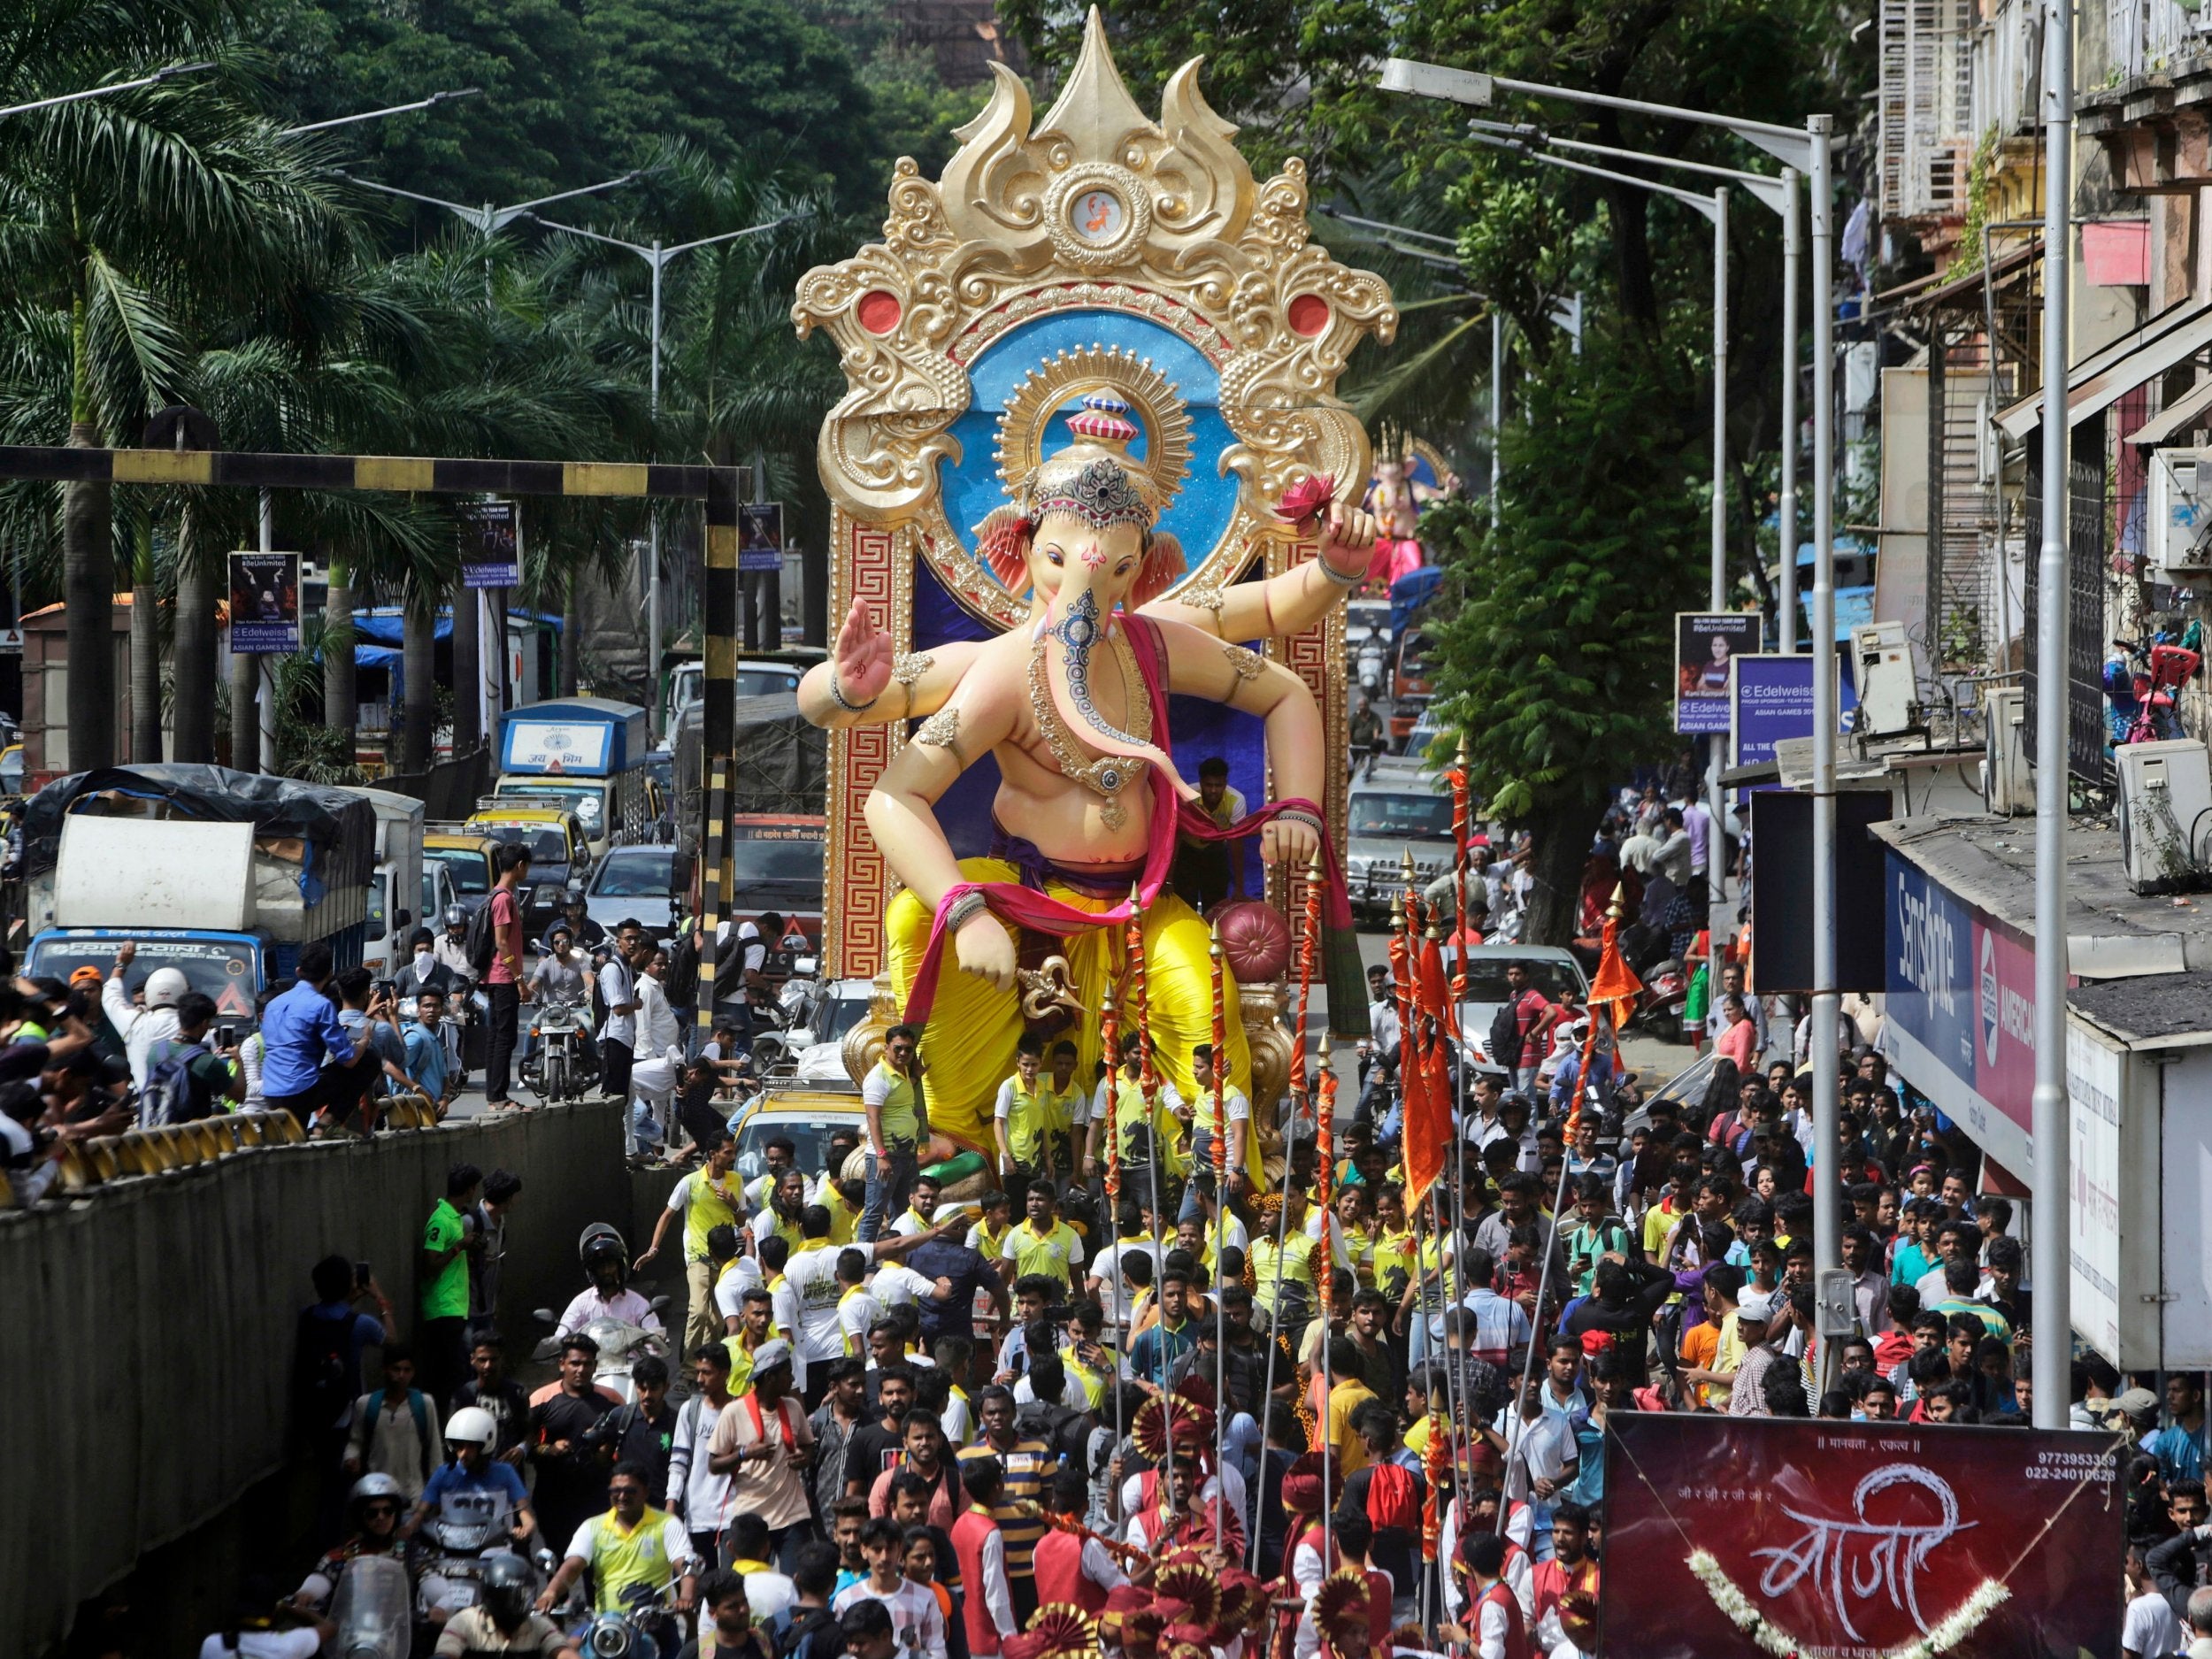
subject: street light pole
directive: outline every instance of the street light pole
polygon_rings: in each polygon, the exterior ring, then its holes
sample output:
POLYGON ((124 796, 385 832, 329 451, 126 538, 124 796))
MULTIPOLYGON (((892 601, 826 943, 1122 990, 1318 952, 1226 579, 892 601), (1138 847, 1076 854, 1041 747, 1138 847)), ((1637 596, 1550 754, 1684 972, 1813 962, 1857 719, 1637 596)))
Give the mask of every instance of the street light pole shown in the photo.
POLYGON ((649 169, 634 170, 601 182, 508 206, 495 206, 488 203, 473 206, 369 180, 334 168, 335 174, 357 187, 441 208, 473 226, 483 236, 489 237, 517 219, 534 215, 532 210, 543 205, 621 188, 645 177, 649 169))
MULTIPOLYGON (((1810 626, 1814 657, 1812 820, 1812 978, 1809 1048, 1814 1074, 1813 1105, 1815 1147, 1834 1156, 1839 1120, 1839 991, 1837 986, 1836 798, 1835 785, 1838 718, 1833 535, 1833 234, 1830 117, 1809 117, 1814 371, 1813 390, 1814 569, 1810 626)), ((1840 1184, 1824 1179, 1814 1182, 1814 1228, 1816 1271, 1840 1268, 1840 1184)))
MULTIPOLYGON (((1714 232, 1712 313, 1713 369, 1712 457, 1709 588, 1709 608, 1717 612, 1724 609, 1726 598, 1727 247, 1728 220, 1727 185, 1716 186, 1709 197, 1654 180, 1615 172, 1530 148, 1525 141, 1497 136, 1479 129, 1471 134, 1479 142, 1514 150, 1543 164, 1673 197, 1705 215, 1714 232)), ((1706 778, 1708 902, 1708 934, 1715 953, 1727 932, 1726 846, 1721 741, 1709 736, 1706 778)))
MULTIPOLYGON (((1813 975, 1812 1016, 1816 1146, 1836 1147, 1839 1119, 1837 1025, 1834 785, 1838 691, 1834 664, 1832 120, 1826 114, 1809 117, 1802 129, 1574 88, 1527 82, 1400 58, 1387 59, 1380 81, 1381 88, 1487 108, 1498 89, 1724 128, 1811 176, 1815 367, 1814 372, 1815 574, 1814 582, 1813 975)), ((1815 1266, 1822 1271, 1840 1267, 1840 1206, 1836 1183, 1815 1184, 1815 1266)), ((2061 1363, 2049 1392, 2054 1402, 2066 1398, 2066 1371, 2061 1363)), ((2043 1202, 2063 1214, 2062 1181, 2043 1202)), ((2056 1258, 2062 1274, 2067 1267, 2062 1241, 2056 1258)), ((2063 673, 2062 643, 2053 673, 2063 673)), ((2065 1152, 2054 1148, 2062 1179, 2065 1152)), ((2039 1146, 2037 1176, 2043 1179, 2042 1149, 2039 1146)), ((2062 555, 2059 603, 2063 611, 2062 555)))
POLYGON ((1796 475, 1798 436, 1798 373, 1797 370, 1800 209, 1797 170, 1786 165, 1782 168, 1783 343, 1780 466, 1778 545, 1780 561, 1779 629, 1781 651, 1793 655, 1797 648, 1796 475))
POLYGON ((1493 302, 1491 321, 1490 405, 1491 442, 1489 505, 1491 525, 1494 527, 1499 520, 1499 492, 1502 481, 1502 432, 1503 414, 1502 382, 1504 362, 1502 313, 1493 302))
POLYGON ((2064 924, 2064 867, 2068 818, 2067 683, 2070 625, 2068 588, 2070 511, 2068 386, 2072 122, 2072 8, 2070 0, 2052 0, 2045 35, 2045 187, 2041 534, 2038 571, 2035 924, 2035 1078, 2032 1097, 2032 1248, 2037 1314, 2032 1335, 2032 1417, 2037 1428, 2066 1427, 2070 1394, 2070 1125, 2066 1079, 2068 942, 2064 924))
MULTIPOLYGON (((662 357, 663 274, 668 264, 685 252, 770 230, 787 221, 788 215, 763 224, 666 247, 657 238, 648 246, 588 229, 548 221, 533 213, 530 217, 547 228, 621 249, 644 259, 650 268, 649 422, 657 438, 662 357)), ((649 512, 649 543, 646 580, 648 640, 649 731, 656 743, 664 736, 660 681, 663 629, 658 514, 649 512)))

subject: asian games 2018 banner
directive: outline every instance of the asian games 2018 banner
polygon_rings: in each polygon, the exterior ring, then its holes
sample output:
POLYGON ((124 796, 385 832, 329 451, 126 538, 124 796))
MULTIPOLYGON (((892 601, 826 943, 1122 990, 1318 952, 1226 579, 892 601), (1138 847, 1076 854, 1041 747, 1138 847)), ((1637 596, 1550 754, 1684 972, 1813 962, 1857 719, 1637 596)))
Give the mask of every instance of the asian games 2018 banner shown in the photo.
POLYGON ((1991 1427, 1616 1413, 1609 1422, 1602 1653, 1609 1659, 2015 1659, 2044 1655, 2117 1659, 2122 1622, 2118 1578, 2123 1510, 2113 1435, 1991 1427))

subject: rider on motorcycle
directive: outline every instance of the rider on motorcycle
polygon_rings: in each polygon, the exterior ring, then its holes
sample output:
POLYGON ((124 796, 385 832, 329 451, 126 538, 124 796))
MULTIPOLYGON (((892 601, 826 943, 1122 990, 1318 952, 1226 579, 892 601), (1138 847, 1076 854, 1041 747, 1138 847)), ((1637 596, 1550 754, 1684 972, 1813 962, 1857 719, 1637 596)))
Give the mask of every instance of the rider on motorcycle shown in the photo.
POLYGON ((526 1487, 515 1467, 493 1456, 498 1436, 498 1424, 488 1409, 469 1405, 453 1411, 444 1428, 444 1443, 453 1460, 435 1471, 402 1530, 402 1537, 413 1537, 434 1513, 456 1525, 503 1527, 518 1549, 526 1548, 537 1527, 526 1487))
POLYGON ((407 1570, 411 1594, 421 1575, 425 1556, 419 1547, 411 1542, 400 1526, 406 1497, 398 1481, 389 1474, 372 1473, 362 1476, 350 1489, 348 1503, 349 1534, 344 1542, 324 1555, 291 1598, 296 1608, 309 1611, 326 1611, 344 1568, 358 1555, 396 1555, 407 1570))
POLYGON ((626 1594, 638 1586, 657 1594, 673 1580, 679 1584, 673 1610, 687 1615, 694 1607, 699 1563, 691 1556, 689 1539, 684 1522, 647 1504, 647 1476, 638 1464, 624 1463, 616 1467, 610 1483, 611 1510, 587 1521, 569 1543, 564 1562, 535 1603, 541 1612, 556 1606, 587 1569, 593 1578, 593 1607, 601 1612, 623 1610, 626 1594))
POLYGON ((565 927, 576 949, 586 956, 607 939, 606 930, 588 916, 584 887, 580 882, 570 882, 566 887, 556 917, 541 942, 541 950, 549 952, 553 949, 552 935, 556 928, 565 927))
POLYGON ((456 1614, 440 1635, 434 1651, 439 1659, 475 1659, 475 1655, 499 1653, 551 1655, 557 1659, 580 1659, 580 1649, 549 1619, 532 1609, 534 1573, 526 1563, 515 1555, 488 1557, 480 1578, 480 1596, 478 1603, 456 1614))
POLYGON ((605 1224, 596 1224, 586 1233, 580 1247, 580 1256, 591 1284, 573 1299, 562 1316, 554 1335, 560 1339, 582 1330, 595 1319, 606 1319, 657 1333, 664 1327, 646 1298, 626 1287, 630 1259, 620 1234, 605 1224))

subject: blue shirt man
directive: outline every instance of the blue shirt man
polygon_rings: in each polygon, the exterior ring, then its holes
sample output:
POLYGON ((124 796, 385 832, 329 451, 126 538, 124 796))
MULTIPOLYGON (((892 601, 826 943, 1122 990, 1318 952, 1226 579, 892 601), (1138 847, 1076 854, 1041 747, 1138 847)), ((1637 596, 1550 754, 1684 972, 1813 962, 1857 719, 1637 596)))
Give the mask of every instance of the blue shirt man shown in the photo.
POLYGON ((409 1022, 404 1032, 404 1068, 411 1079, 428 1092, 434 1100, 444 1100, 449 1068, 449 1057, 441 1033, 418 1022, 409 1022))
POLYGON ((339 1064, 349 1064, 359 1051, 355 1039, 340 1019, 337 1009, 323 989, 334 972, 330 947, 319 941, 302 947, 295 985, 271 1002, 264 1013, 261 1029, 265 1047, 262 1079, 264 1096, 274 1106, 316 1089, 325 1055, 339 1064))

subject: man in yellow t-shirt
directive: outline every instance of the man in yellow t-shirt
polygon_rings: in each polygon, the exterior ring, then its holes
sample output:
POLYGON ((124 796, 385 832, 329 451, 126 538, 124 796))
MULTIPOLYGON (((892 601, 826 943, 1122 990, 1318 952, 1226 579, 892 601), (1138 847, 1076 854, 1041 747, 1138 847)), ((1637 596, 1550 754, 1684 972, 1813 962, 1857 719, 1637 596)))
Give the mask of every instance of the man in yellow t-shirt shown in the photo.
POLYGON ((1009 1232, 1002 1250, 1001 1272, 1009 1286, 1021 1278, 1035 1274, 1056 1281, 1064 1292, 1071 1286, 1074 1262, 1080 1249, 1080 1236, 1057 1216, 1056 1197, 1048 1183, 1033 1184, 1026 1194, 1026 1220, 1009 1232))
POLYGON ((683 1333, 683 1351, 688 1355, 721 1336, 713 1295, 714 1276, 706 1239, 717 1225, 738 1226, 745 1206, 744 1185, 732 1177, 738 1154, 734 1139, 725 1135, 707 1148, 704 1167, 679 1179, 657 1223, 651 1242, 634 1264, 633 1272, 641 1271, 656 1257, 673 1217, 683 1216, 684 1249, 688 1292, 688 1310, 683 1333))
POLYGON ((1310 1317, 1317 1305, 1317 1287, 1312 1262, 1318 1245, 1305 1233, 1306 1194, 1302 1187, 1286 1183, 1282 1197, 1285 1213, 1279 1230, 1260 1225, 1252 1240, 1248 1258, 1255 1277, 1254 1302, 1274 1320, 1286 1294, 1294 1303, 1302 1300, 1305 1314, 1310 1317))
POLYGON ((1173 1113, 1174 1092, 1161 1078, 1148 1121, 1141 1086, 1141 1040, 1133 1033, 1122 1043, 1123 1062, 1116 1076, 1102 1082, 1091 1117, 1094 1125, 1110 1121, 1118 1143, 1118 1155, 1124 1164, 1144 1161, 1148 1145, 1160 1148, 1163 1175, 1180 1175, 1186 1167, 1182 1125, 1173 1113))
POLYGON ((866 1132, 867 1187, 857 1242, 872 1243, 883 1230, 886 1217, 903 1209, 918 1171, 918 1150, 928 1133, 918 1052, 919 1034, 915 1025, 901 1024, 887 1032, 882 1057, 863 1082, 862 1095, 866 1132))
POLYGON ((1044 1040, 1026 1032, 1018 1041, 1015 1074, 1001 1084, 995 1105, 994 1122, 1001 1175, 1010 1180, 1056 1179, 1071 1174, 1056 1155, 1071 1126, 1061 1101, 1044 1079, 1044 1040))
POLYGON ((1686 1364, 1682 1380, 1694 1387, 1699 1402, 1717 1411, 1726 1412, 1732 1392, 1732 1385, 1718 1379, 1732 1378, 1740 1367, 1747 1347, 1739 1333, 1736 1298, 1742 1282, 1740 1271, 1723 1263, 1707 1269, 1701 1288, 1706 1320, 1684 1334, 1679 1353, 1686 1364))

